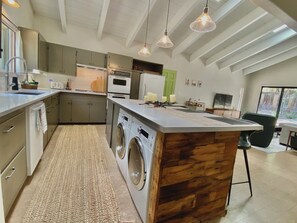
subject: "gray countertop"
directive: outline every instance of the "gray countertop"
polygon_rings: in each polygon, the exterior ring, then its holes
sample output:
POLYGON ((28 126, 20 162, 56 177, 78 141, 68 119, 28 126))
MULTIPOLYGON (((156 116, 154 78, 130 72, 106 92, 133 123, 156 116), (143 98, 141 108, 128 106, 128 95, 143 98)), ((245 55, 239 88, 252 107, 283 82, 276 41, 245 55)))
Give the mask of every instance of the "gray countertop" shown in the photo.
POLYGON ((84 91, 59 90, 49 89, 43 89, 39 90, 20 90, 26 92, 24 91, 42 92, 42 94, 36 95, 20 94, 16 94, 16 92, 1 92, 0 95, 0 117, 27 106, 35 103, 55 94, 63 92, 69 93, 82 94, 88 94, 93 95, 106 96, 106 94, 104 93, 100 93, 84 91))
POLYGON ((260 125, 255 123, 248 122, 247 120, 229 119, 204 112, 192 112, 187 109, 183 110, 182 108, 170 107, 165 108, 163 107, 154 107, 151 105, 144 104, 143 101, 135 100, 122 99, 108 98, 113 103, 117 104, 125 110, 130 112, 133 115, 138 118, 146 124, 159 131, 164 133, 197 132, 214 132, 237 131, 257 130, 261 130, 264 128, 260 125))

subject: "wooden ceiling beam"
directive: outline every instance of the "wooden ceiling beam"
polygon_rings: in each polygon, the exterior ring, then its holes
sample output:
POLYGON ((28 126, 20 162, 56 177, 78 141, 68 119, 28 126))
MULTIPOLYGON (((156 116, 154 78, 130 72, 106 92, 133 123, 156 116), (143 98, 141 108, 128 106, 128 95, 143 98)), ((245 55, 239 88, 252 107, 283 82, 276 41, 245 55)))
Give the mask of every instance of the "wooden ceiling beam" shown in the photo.
POLYGON ((204 59, 204 63, 207 67, 208 66, 221 60, 245 47, 249 45, 262 38, 271 32, 276 28, 282 25, 282 23, 278 20, 274 20, 264 25, 258 29, 239 40, 228 46, 219 52, 215 54, 208 58, 204 59))
POLYGON ((240 53, 237 54, 232 57, 218 64, 219 69, 223 69, 229 67, 261 52, 284 41, 297 34, 296 33, 296 32, 292 30, 287 28, 287 29, 275 35, 269 39, 268 40, 264 39, 260 43, 253 46, 240 53))
POLYGON ((297 56, 297 48, 293 48, 295 49, 291 49, 291 50, 276 56, 268 60, 266 60, 260 63, 254 65, 243 70, 243 74, 246 75, 251 74, 258 71, 269 67, 287 60, 297 56))
POLYGON ((221 33, 197 50, 197 51, 190 55, 190 62, 194 62, 209 52, 222 44, 226 41, 231 38, 245 29, 249 27, 269 13, 260 8, 256 8, 256 9, 252 11, 230 26, 221 33))
MULTIPOLYGON (((148 7, 147 4, 143 11, 142 16, 141 14, 140 18, 132 30, 129 34, 126 41, 126 47, 131 47, 132 44, 135 39, 141 28, 144 24, 145 23, 147 18, 148 7)), ((150 9, 149 8, 150 13, 151 11, 154 7, 157 1, 158 0, 151 0, 150 9)), ((144 2, 148 2, 148 0, 147 1, 144 2)))
POLYGON ((100 16, 99 23, 97 31, 97 36, 99 40, 101 40, 104 28, 107 15, 108 9, 109 9, 110 1, 111 0, 104 0, 103 3, 101 12, 100 16))
MULTIPOLYGON (((189 1, 185 3, 175 15, 169 22, 167 32, 168 32, 168 36, 174 32, 178 27, 181 23, 191 11, 201 3, 200 1, 189 1)), ((159 32, 158 37, 156 41, 154 42, 156 43, 164 34, 165 30, 165 27, 160 34, 159 32)), ((158 50, 158 46, 155 44, 153 45, 152 44, 151 51, 154 52, 157 48, 158 50)))
POLYGON ((230 67, 232 72, 239 71, 237 70, 242 70, 246 68, 250 67, 258 63, 260 63, 264 61, 291 50, 292 49, 297 48, 297 36, 296 36, 287 40, 268 49, 254 56, 236 64, 230 67))
MULTIPOLYGON (((213 21, 218 22, 226 16, 232 11, 240 4, 244 2, 244 0, 230 0, 228 1, 216 11, 212 17, 213 21)), ((181 53, 189 47, 202 36, 203 36, 203 33, 192 32, 189 36, 185 39, 172 50, 172 56, 174 56, 180 53, 181 53)))
POLYGON ((67 28, 66 30, 67 26, 66 15, 65 4, 65 0, 58 0, 58 2, 60 17, 62 30, 65 34, 67 30, 67 28))

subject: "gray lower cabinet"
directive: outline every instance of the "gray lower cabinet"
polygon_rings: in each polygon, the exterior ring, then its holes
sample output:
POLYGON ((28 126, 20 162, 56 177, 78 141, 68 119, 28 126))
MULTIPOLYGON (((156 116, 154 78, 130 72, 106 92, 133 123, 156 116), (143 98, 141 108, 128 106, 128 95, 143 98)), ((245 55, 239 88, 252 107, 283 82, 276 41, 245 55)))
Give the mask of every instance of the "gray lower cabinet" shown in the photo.
POLYGON ((6 168, 1 175, 2 192, 3 196, 3 199, 4 213, 6 217, 13 203, 26 179, 27 175, 27 171, 26 150, 24 146, 23 148, 15 157, 6 168))
POLYGON ((105 123, 106 113, 106 96, 80 94, 62 93, 60 97, 60 111, 59 122, 62 123, 105 123))
POLYGON ((95 100, 92 100, 89 104, 90 111, 89 116, 90 122, 95 123, 105 123, 106 121, 106 98, 99 98, 95 100))
POLYGON ((0 160, 1 182, 3 201, 4 214, 6 217, 23 184, 26 179, 27 175, 26 148, 25 149, 26 139, 26 133, 25 114, 24 110, 19 110, 0 118, 0 160))
POLYGON ((137 71, 132 71, 131 82, 130 99, 138 99, 139 93, 140 78, 141 72, 137 71))
POLYGON ((81 98, 73 99, 72 102, 72 122, 77 123, 85 123, 89 122, 89 110, 90 110, 89 106, 89 102, 88 97, 79 97, 81 98))
POLYGON ((43 141, 43 147, 45 148, 47 144, 51 138, 58 124, 59 118, 59 94, 55 94, 57 95, 54 95, 45 99, 44 101, 46 108, 47 123, 48 129, 44 134, 43 141))
POLYGON ((60 105, 59 122, 62 123, 71 123, 72 121, 72 100, 66 97, 62 94, 60 98, 60 105))

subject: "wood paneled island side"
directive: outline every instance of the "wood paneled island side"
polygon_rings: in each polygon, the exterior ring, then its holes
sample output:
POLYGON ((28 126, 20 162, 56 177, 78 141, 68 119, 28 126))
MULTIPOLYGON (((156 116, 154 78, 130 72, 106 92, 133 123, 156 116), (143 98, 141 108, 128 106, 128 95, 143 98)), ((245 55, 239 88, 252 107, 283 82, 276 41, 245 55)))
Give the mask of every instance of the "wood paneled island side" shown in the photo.
MULTIPOLYGON (((201 112, 192 112, 160 107, 156 108, 145 104, 141 101, 133 100, 109 99, 109 103, 116 107, 123 109, 144 123, 157 131, 157 136, 153 158, 153 163, 151 171, 148 214, 148 223, 159 222, 202 222, 226 215, 226 200, 232 175, 240 131, 247 130, 261 130, 262 126, 257 124, 253 124, 243 121, 235 120, 231 121, 221 117, 217 120, 215 115, 201 112)), ((117 119, 111 122, 116 123, 117 119)))

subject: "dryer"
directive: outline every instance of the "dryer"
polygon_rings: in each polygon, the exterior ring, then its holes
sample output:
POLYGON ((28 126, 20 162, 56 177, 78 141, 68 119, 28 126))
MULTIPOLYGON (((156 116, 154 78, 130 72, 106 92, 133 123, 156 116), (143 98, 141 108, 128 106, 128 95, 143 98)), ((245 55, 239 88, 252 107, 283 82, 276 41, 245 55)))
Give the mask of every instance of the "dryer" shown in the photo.
POLYGON ((121 173, 125 181, 127 180, 127 172, 128 166, 127 168, 128 163, 127 158, 128 144, 130 140, 130 131, 132 120, 132 116, 122 109, 120 109, 118 119, 116 133, 116 160, 121 173))
POLYGON ((151 171, 154 151, 156 138, 156 131, 145 125, 135 118, 134 117, 132 121, 130 142, 128 148, 128 176, 127 183, 130 194, 133 201, 137 210, 143 221, 146 223, 148 218, 149 196, 150 187, 151 171))

